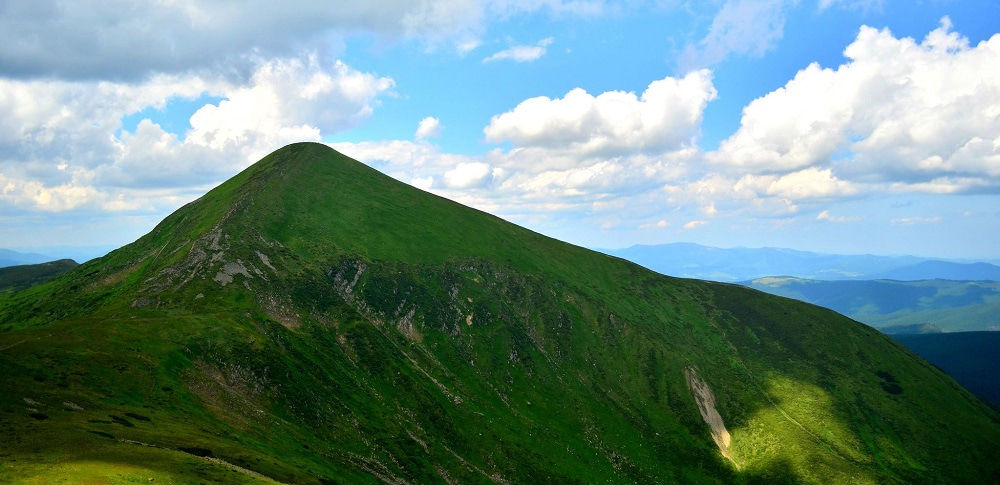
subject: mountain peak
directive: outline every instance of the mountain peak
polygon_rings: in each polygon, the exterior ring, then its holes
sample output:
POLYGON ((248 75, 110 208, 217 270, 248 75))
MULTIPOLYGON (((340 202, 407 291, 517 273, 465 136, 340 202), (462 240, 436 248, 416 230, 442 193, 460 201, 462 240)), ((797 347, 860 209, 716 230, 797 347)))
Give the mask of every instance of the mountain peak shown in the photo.
POLYGON ((740 286, 669 278, 624 261, 544 237, 498 218, 405 185, 320 144, 295 144, 278 150, 170 216, 140 240, 28 290, 0 295, 0 399, 1 453, 12 466, 0 469, 0 482, 36 476, 47 482, 69 473, 80 481, 108 481, 91 463, 115 463, 114 473, 133 473, 163 481, 231 482, 236 475, 287 482, 500 483, 576 482, 697 483, 770 482, 986 482, 1000 473, 992 448, 1000 438, 997 415, 942 374, 878 332, 825 309, 756 292, 740 286))

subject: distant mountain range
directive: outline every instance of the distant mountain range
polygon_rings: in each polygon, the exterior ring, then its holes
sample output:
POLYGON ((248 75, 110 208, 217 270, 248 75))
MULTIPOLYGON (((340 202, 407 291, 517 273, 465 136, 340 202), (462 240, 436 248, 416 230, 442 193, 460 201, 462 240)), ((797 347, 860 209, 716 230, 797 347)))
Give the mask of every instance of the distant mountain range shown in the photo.
POLYGON ((55 258, 41 254, 29 253, 24 253, 7 249, 0 248, 0 267, 5 267, 22 265, 37 264, 54 260, 55 258))
POLYGON ((60 245, 56 246, 42 246, 25 248, 7 249, 0 248, 0 268, 19 265, 35 264, 66 259, 71 259, 79 263, 85 262, 105 255, 116 248, 116 246, 103 245, 95 246, 75 246, 60 245))
POLYGON ((850 280, 828 281, 812 280, 789 277, 764 277, 741 283, 747 286, 769 293, 796 299, 829 308, 890 334, 902 334, 992 330, 1000 329, 1000 281, 954 281, 941 279, 916 281, 872 280, 854 281, 850 280))
POLYGON ((631 261, 666 275, 727 282, 746 281, 767 276, 787 276, 817 280, 845 280, 890 279, 908 281, 936 279, 963 280, 1000 280, 1000 266, 984 262, 957 262, 910 256, 847 255, 827 254, 780 248, 736 248, 724 249, 689 243, 673 243, 658 245, 637 245, 622 249, 600 249, 605 253, 631 261))

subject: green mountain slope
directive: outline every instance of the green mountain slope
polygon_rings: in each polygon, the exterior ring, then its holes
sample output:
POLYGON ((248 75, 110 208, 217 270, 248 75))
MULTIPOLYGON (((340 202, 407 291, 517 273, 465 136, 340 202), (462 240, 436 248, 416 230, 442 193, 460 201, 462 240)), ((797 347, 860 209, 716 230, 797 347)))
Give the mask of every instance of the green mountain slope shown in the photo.
POLYGON ((1000 480, 994 445, 1000 438, 999 416, 941 372, 875 330, 818 307, 730 285, 665 277, 624 261, 568 245, 399 183, 320 144, 296 144, 281 149, 172 215, 143 238, 50 282, 0 298, 0 427, 0 481, 189 482, 400 483, 697 483, 810 482, 819 483, 980 482, 1000 480))

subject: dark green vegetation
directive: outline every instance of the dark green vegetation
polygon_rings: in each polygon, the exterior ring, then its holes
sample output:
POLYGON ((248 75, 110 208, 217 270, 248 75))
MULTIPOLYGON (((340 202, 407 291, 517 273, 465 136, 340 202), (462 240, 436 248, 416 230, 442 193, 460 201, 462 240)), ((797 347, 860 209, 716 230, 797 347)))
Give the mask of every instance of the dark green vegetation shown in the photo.
POLYGON ((879 332, 822 308, 726 284, 668 278, 621 260, 556 241, 395 181, 320 144, 298 144, 283 148, 169 217, 142 239, 44 284, 0 299, 0 481, 155 482, 218 482, 392 483, 784 483, 997 482, 1000 478, 998 415, 944 374, 879 332), (722 455, 688 385, 689 378, 704 392, 698 398, 710 408, 707 385, 732 440, 722 455))
POLYGON ((941 280, 907 281, 878 280, 866 281, 827 281, 809 280, 787 277, 766 277, 747 282, 747 286, 774 294, 797 299, 826 307, 889 333, 922 333, 946 331, 978 331, 990 329, 1000 323, 1000 281, 955 281, 941 280))
POLYGON ((37 264, 12 266, 0 268, 0 293, 11 292, 24 289, 42 283, 62 274, 78 266, 77 262, 67 259, 37 264))
POLYGON ((933 364, 941 368, 969 390, 989 403, 996 409, 1000 409, 1000 341, 1000 332, 961 332, 957 333, 927 334, 923 335, 895 335, 895 339, 933 364))

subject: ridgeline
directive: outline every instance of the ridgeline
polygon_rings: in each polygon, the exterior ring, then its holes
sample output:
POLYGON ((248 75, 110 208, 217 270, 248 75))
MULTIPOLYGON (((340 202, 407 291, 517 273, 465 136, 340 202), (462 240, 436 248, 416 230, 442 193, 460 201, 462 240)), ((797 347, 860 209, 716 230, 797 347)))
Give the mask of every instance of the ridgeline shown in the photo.
POLYGON ((665 277, 625 261, 554 240, 394 180, 323 145, 306 143, 284 147, 170 216, 140 240, 44 283, 0 298, 0 482, 91 481, 353 483, 779 483, 1000 482, 998 415, 944 374, 876 330, 825 309, 733 285, 665 277))

